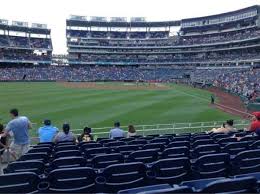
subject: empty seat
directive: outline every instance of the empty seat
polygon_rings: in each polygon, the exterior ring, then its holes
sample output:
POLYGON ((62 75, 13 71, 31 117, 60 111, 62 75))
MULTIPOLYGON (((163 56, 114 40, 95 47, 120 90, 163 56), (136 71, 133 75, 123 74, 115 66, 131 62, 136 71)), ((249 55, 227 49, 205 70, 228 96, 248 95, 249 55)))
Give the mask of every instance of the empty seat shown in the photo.
POLYGON ((128 138, 124 138, 120 139, 120 141, 127 142, 133 141, 135 138, 134 137, 130 137, 128 138))
POLYGON ((193 142, 200 140, 206 140, 211 139, 211 136, 209 135, 204 134, 206 135, 201 135, 193 136, 192 138, 193 142))
POLYGON ((120 146, 116 148, 115 149, 115 150, 123 155, 127 156, 131 153, 140 149, 143 145, 123 145, 125 146, 120 146))
POLYGON ((50 156, 46 153, 29 153, 25 154, 19 158, 19 161, 34 160, 39 160, 44 162, 45 163, 48 161, 49 157, 50 156))
POLYGON ((147 144, 147 141, 145 140, 140 139, 136 139, 136 140, 131 141, 127 144, 130 145, 138 145, 142 144, 143 145, 147 144))
POLYGON ((128 158, 128 161, 131 162, 137 162, 150 163, 156 161, 158 157, 158 153, 157 150, 152 149, 150 150, 142 150, 136 151, 130 154, 128 158))
POLYGON ((143 136, 145 137, 140 137, 139 140, 143 140, 150 141, 156 137, 150 136, 143 136))
POLYGON ((81 152, 82 151, 93 148, 103 147, 103 145, 99 143, 84 143, 86 144, 82 144, 80 147, 81 152))
POLYGON ((95 156, 92 160, 92 162, 91 162, 93 166, 93 168, 100 169, 100 168, 104 168, 110 165, 114 164, 123 163, 124 161, 124 156, 122 154, 114 153, 112 154, 107 154, 95 156))
POLYGON ((210 183, 204 188, 199 192, 203 193, 255 193, 257 190, 257 181, 255 178, 251 177, 246 177, 244 178, 227 179, 217 180, 215 181, 210 183))
POLYGON ((258 150, 250 150, 238 153, 233 159, 232 162, 232 174, 236 175, 237 174, 243 174, 256 172, 260 172, 260 149, 256 149, 258 150))
POLYGON ((199 179, 209 178, 220 177, 227 177, 230 167, 230 159, 228 154, 226 153, 222 153, 218 154, 214 154, 206 155, 202 156, 193 162, 192 167, 194 178, 199 179))
POLYGON ((77 193, 81 192, 90 193, 95 191, 95 182, 96 174, 94 170, 90 168, 86 167, 79 167, 77 168, 57 169, 52 171, 49 175, 47 180, 48 180, 50 186, 46 190, 46 192, 53 193, 77 193))
POLYGON ((45 166, 43 162, 41 161, 34 161, 28 160, 30 161, 17 161, 10 163, 4 171, 5 174, 12 173, 27 172, 31 172, 35 173, 39 175, 44 173, 45 166))
POLYGON ((111 152, 111 149, 107 147, 101 147, 99 148, 93 148, 85 150, 84 152, 87 159, 91 159, 97 155, 108 154, 111 152))
POLYGON ((174 142, 177 141, 190 141, 190 136, 177 136, 175 137, 174 137, 172 141, 174 142))
POLYGON ((256 141, 249 146, 250 149, 260 149, 260 140, 258 140, 256 141))
POLYGON ((162 152, 163 151, 165 147, 163 143, 150 143, 145 145, 141 148, 144 150, 150 149, 154 149, 158 151, 158 152, 162 152))
POLYGON ((210 144, 214 144, 215 143, 213 139, 202 139, 194 141, 192 145, 193 149, 197 147, 198 146, 210 144))
POLYGON ((105 143, 104 146, 107 147, 116 147, 126 145, 126 143, 122 141, 112 141, 114 142, 105 143))
POLYGON ((118 164, 112 165, 104 169, 103 174, 98 177, 96 181, 97 183, 98 192, 114 193, 120 190, 133 188, 142 186, 145 182, 146 174, 146 167, 143 163, 139 162, 133 162, 135 163, 130 163, 118 164))
POLYGON ((86 160, 82 157, 62 157, 64 158, 59 158, 54 160, 50 165, 50 170, 61 168, 67 168, 82 167, 86 166, 86 160))
POLYGON ((166 159, 167 158, 172 158, 185 157, 189 157, 190 152, 188 148, 186 147, 174 147, 172 148, 168 148, 164 150, 162 154, 162 158, 166 159))
POLYGON ((54 154, 54 158, 69 157, 77 156, 81 156, 81 152, 77 150, 68 150, 64 151, 61 151, 57 152, 54 154))
POLYGON ((221 151, 221 149, 219 145, 217 144, 210 144, 206 145, 202 145, 198 146, 193 150, 191 154, 193 158, 197 158, 203 155, 212 154, 220 153, 221 151))
POLYGON ((73 141, 60 141, 62 142, 58 142, 57 141, 56 146, 60 146, 71 145, 75 145, 75 142, 73 141))
POLYGON ((212 132, 211 137, 217 141, 217 140, 230 137, 230 135, 229 134, 219 133, 213 133, 212 132))
POLYGON ((162 159, 152 164, 151 168, 149 173, 151 177, 150 178, 158 183, 164 183, 175 184, 180 183, 188 179, 190 174, 190 166, 191 166, 189 158, 185 157, 181 158, 178 158, 162 159))
POLYGON ((70 150, 79 150, 78 146, 74 145, 61 145, 63 146, 59 146, 55 147, 55 150, 56 152, 70 150))
POLYGON ((166 146, 168 147, 166 148, 180 147, 186 147, 190 148, 190 142, 188 141, 174 141, 176 142, 172 142, 166 146))
POLYGON ((116 139, 102 139, 97 142, 101 144, 106 144, 107 143, 116 141, 116 139))
POLYGON ((249 147, 248 142, 231 142, 233 143, 229 143, 225 145, 222 151, 230 154, 231 155, 235 155, 239 153, 239 152, 246 151, 248 148, 249 147))
POLYGON ((38 191, 37 187, 40 181, 39 176, 34 173, 30 172, 20 172, 22 173, 17 173, 1 175, 0 178, 0 193, 33 193, 38 191))
POLYGON ((150 143, 162 143, 166 145, 169 143, 169 139, 167 138, 156 138, 152 140, 151 139, 150 143))
POLYGON ((31 149, 27 152, 30 153, 45 153, 50 154, 52 150, 51 149, 50 147, 40 147, 38 148, 36 147, 31 149))
POLYGON ((224 146, 229 143, 236 142, 237 142, 237 139, 235 138, 222 138, 220 139, 216 142, 222 146, 224 146))
POLYGON ((186 186, 190 188, 194 191, 199 191, 206 187, 206 185, 217 180, 221 180, 226 178, 224 177, 218 177, 216 178, 199 179, 191 180, 189 181, 185 181, 180 184, 180 186, 186 186))
POLYGON ((241 137, 240 142, 248 141, 246 142, 253 142, 259 139, 259 137, 257 136, 246 136, 242 138, 241 137))

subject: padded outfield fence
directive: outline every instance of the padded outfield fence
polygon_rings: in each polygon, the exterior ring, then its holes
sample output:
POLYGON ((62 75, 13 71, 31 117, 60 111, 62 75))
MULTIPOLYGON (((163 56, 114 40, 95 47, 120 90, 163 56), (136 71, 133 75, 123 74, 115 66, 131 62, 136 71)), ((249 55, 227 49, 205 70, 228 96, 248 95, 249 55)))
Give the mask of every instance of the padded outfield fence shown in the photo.
MULTIPOLYGON (((224 122, 225 124, 225 121, 211 121, 209 122, 204 122, 182 123, 163 124, 145 125, 135 125, 136 130, 138 135, 146 136, 149 135, 157 134, 161 135, 166 134, 174 134, 189 133, 202 132, 207 131, 213 128, 217 128, 221 127, 224 122)), ((92 135, 96 138, 108 138, 110 130, 113 127, 109 126, 111 127, 93 128, 92 131, 93 131, 92 135), (98 131, 103 131, 101 132, 96 132, 98 131)), ((250 122, 247 120, 236 120, 235 119, 234 124, 237 129, 242 129, 247 128, 250 122)), ((79 135, 82 133, 83 129, 74 129, 73 132, 74 134, 79 135)), ((33 145, 39 141, 38 137, 34 137, 30 140, 33 145)), ((121 128, 127 132, 128 126, 121 126, 121 128)))

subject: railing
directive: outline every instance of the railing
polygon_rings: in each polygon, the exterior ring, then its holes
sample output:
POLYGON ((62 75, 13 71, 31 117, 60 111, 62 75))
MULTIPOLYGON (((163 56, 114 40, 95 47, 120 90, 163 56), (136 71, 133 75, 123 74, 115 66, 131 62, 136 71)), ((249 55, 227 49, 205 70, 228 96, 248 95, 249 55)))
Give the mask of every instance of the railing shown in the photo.
MULTIPOLYGON (((224 122, 225 124, 225 121, 211 121, 209 122, 204 122, 182 123, 163 124, 145 125, 135 125, 136 130, 137 134, 138 135, 147 136, 145 135, 159 134, 161 135, 166 134, 170 134, 174 133, 178 134, 185 133, 191 133, 202 132, 207 131, 213 128, 217 128, 221 127, 224 122)), ((93 128, 92 131, 93 131, 92 135, 96 138, 100 138, 109 137, 109 132, 112 127, 104 127, 100 128, 93 128), (102 131, 100 132, 95 132, 97 131, 102 131)), ((236 120, 235 119, 234 124, 237 129, 243 129, 249 125, 249 121, 247 120, 236 120)), ((83 130, 84 129, 74 129, 72 132, 77 135, 81 134, 83 130)), ((32 143, 36 143, 39 141, 37 136, 30 139, 32 143)), ((127 133, 127 130, 128 126, 121 126, 121 128, 125 130, 127 133)))

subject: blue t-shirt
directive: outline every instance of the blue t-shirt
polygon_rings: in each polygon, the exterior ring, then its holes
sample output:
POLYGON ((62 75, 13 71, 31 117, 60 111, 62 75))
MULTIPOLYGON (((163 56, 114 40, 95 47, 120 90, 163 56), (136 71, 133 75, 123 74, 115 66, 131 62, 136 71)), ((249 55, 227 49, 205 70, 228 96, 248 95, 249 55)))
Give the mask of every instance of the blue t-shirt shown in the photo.
POLYGON ((120 137, 124 137, 124 131, 122 129, 118 128, 113 128, 115 129, 111 129, 110 134, 111 135, 109 135, 111 139, 120 137))
POLYGON ((14 144, 21 145, 29 144, 29 124, 30 122, 28 118, 24 116, 20 116, 12 120, 7 124, 6 128, 6 132, 12 132, 14 137, 14 144))
POLYGON ((40 140, 41 143, 46 142, 52 142, 54 137, 58 131, 58 128, 54 127, 50 125, 50 126, 45 125, 45 126, 39 128, 38 131, 39 136, 40 140))

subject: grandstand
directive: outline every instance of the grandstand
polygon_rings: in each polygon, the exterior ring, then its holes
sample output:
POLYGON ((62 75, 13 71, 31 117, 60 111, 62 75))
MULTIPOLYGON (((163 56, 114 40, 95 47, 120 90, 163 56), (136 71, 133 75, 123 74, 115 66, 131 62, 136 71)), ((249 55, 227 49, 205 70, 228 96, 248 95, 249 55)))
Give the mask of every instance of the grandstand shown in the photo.
MULTIPOLYGON (((172 123, 143 125, 136 123, 136 134, 131 137, 109 138, 110 127, 93 127, 93 140, 86 142, 75 141, 51 142, 40 143, 35 131, 30 133, 32 144, 28 152, 14 161, 10 161, 10 150, 5 147, 1 150, 7 154, 7 162, 4 166, 0 163, 0 193, 144 193, 148 194, 165 193, 260 193, 260 137, 257 128, 255 132, 245 129, 249 125, 248 116, 252 116, 250 111, 220 103, 225 101, 231 104, 241 100, 247 105, 258 111, 260 106, 260 6, 256 5, 235 11, 203 17, 168 21, 150 21, 142 17, 125 18, 121 17, 77 16, 72 14, 66 22, 67 55, 52 55, 52 46, 51 31, 45 24, 33 24, 29 27, 28 23, 15 21, 11 24, 6 20, 0 20, 0 82, 27 82, 0 86, 6 89, 5 106, 10 106, 9 102, 19 97, 19 102, 28 110, 42 122, 42 117, 55 115, 54 119, 64 123, 68 118, 80 126, 92 119, 94 123, 101 122, 105 123, 121 116, 134 115, 137 121, 153 121, 157 118, 174 118, 172 123), (230 117, 225 108, 226 107, 247 116, 245 120, 235 120, 235 129, 227 133, 214 133, 210 130, 221 125, 224 129, 226 123, 219 119, 230 117), (227 94, 226 98, 219 98, 217 102, 209 105, 209 99, 213 97, 209 91, 196 89, 196 87, 219 91, 227 94), (216 121, 195 122, 202 117, 214 118, 216 121), (33 85, 25 86, 28 82, 58 82, 33 85), (214 111, 219 106, 226 112, 214 111), (178 119, 187 121, 178 124, 178 119), (195 110, 197 106, 203 110, 195 110), (188 119, 195 119, 190 123, 188 119), (184 108, 182 102, 186 103, 184 108)), ((73 128, 72 133, 80 136, 81 129, 73 128)), ((39 122, 34 124, 40 126, 39 122)))

